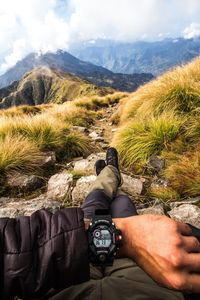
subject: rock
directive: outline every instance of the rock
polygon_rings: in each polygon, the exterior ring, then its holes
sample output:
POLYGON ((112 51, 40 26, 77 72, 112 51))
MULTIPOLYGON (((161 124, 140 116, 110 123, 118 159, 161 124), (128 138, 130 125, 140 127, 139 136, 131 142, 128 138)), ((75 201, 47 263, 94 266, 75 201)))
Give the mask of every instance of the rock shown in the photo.
POLYGON ((145 214, 152 214, 161 215, 165 215, 164 208, 162 204, 159 204, 151 207, 140 209, 137 210, 138 214, 142 215, 145 214))
POLYGON ((86 159, 81 159, 83 160, 76 161, 74 165, 74 171, 84 171, 89 168, 90 168, 90 162, 86 159))
POLYGON ((56 200, 63 200, 65 196, 69 191, 72 185, 73 181, 73 175, 68 173, 67 172, 66 170, 62 172, 54 175, 49 179, 48 183, 47 192, 47 196, 49 199, 56 200))
POLYGON ((162 158, 158 157, 160 156, 152 155, 149 160, 147 164, 147 169, 151 172, 155 173, 159 173, 164 167, 165 166, 165 162, 162 158))
POLYGON ((7 183, 12 190, 16 190, 19 192, 30 192, 42 187, 44 185, 45 181, 40 177, 35 176, 37 175, 26 175, 16 172, 11 174, 9 174, 7 179, 7 183))
POLYGON ((56 157, 55 152, 51 151, 48 152, 47 151, 43 157, 41 164, 41 167, 44 168, 49 168, 54 167, 54 166, 56 162, 56 157))
POLYGON ((193 204, 200 205, 200 197, 196 197, 194 198, 190 198, 186 200, 183 200, 174 202, 168 203, 169 207, 172 209, 184 204, 193 204))
POLYGON ((90 173, 94 173, 94 165, 96 161, 96 160, 101 159, 105 159, 106 154, 103 152, 99 152, 101 153, 93 154, 89 155, 86 159, 83 159, 75 162, 74 165, 74 171, 82 171, 90 173))
POLYGON ((29 216, 36 211, 42 209, 46 209, 52 212, 53 213, 57 210, 61 208, 61 206, 60 202, 56 201, 51 201, 47 199, 45 194, 42 195, 38 197, 27 201, 24 199, 11 198, 7 198, 6 204, 4 206, 0 206, 0 217, 11 217, 25 216, 29 216))
POLYGON ((94 131, 89 134, 89 136, 93 139, 95 139, 100 136, 94 131))
POLYGON ((77 180, 76 186, 75 187, 72 192, 72 201, 73 205, 77 205, 82 204, 83 200, 84 201, 90 190, 90 188, 93 183, 96 179, 96 176, 92 175, 90 176, 84 176, 77 180))
POLYGON ((126 193, 130 195, 140 195, 142 193, 143 187, 143 181, 139 179, 135 178, 132 177, 122 173, 123 183, 123 185, 121 187, 122 190, 126 193))
POLYGON ((83 133, 87 132, 87 131, 86 127, 80 126, 72 126, 72 129, 76 131, 77 132, 83 133))
POLYGON ((108 120, 105 118, 103 118, 98 121, 100 122, 104 122, 108 120))
POLYGON ((108 148, 108 144, 105 142, 99 142, 99 146, 102 147, 103 150, 106 150, 108 148))
POLYGON ((167 213, 171 216, 170 217, 176 220, 189 223, 195 226, 200 228, 200 208, 195 205, 191 204, 184 204, 174 208, 170 211, 167 213))
POLYGON ((96 142, 100 142, 104 141, 104 138, 102 136, 102 131, 99 133, 98 133, 94 131, 89 134, 89 135, 92 139, 92 140, 96 142))

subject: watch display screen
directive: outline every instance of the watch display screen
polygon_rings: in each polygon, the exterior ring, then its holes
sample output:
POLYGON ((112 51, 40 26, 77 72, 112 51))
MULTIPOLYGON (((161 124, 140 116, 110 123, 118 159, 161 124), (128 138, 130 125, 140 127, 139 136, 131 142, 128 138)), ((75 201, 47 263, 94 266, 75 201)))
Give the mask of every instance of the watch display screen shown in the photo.
POLYGON ((93 234, 93 242, 96 247, 99 248, 101 247, 102 249, 103 247, 108 248, 111 244, 112 240, 111 233, 110 234, 109 230, 105 229, 97 229, 99 230, 95 230, 93 234))

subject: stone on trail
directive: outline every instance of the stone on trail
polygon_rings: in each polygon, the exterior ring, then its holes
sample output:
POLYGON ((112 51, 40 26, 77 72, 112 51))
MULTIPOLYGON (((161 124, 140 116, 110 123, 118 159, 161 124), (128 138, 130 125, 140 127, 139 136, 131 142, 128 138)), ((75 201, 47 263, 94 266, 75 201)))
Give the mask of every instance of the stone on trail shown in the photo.
POLYGON ((82 159, 74 162, 74 171, 81 171, 95 174, 95 170, 94 166, 95 162, 99 159, 105 159, 106 155, 104 152, 102 152, 98 153, 89 155, 86 159, 82 159))
POLYGON ((200 228, 200 209, 198 206, 191 204, 184 204, 174 208, 170 211, 167 213, 171 216, 170 217, 178 221, 185 222, 192 224, 192 225, 197 227, 200 228))
POLYGON ((41 209, 45 209, 52 212, 53 213, 61 207, 61 203, 57 201, 51 201, 46 198, 46 194, 45 194, 40 195, 40 196, 30 200, 26 200, 21 198, 12 198, 4 197, 0 198, 0 217, 8 217, 12 218, 22 216, 29 216, 32 214, 36 211, 41 209))
POLYGON ((143 187, 143 183, 141 179, 134 178, 128 175, 122 173, 123 183, 121 187, 122 190, 126 193, 130 195, 140 195, 142 193, 143 187))
POLYGON ((73 181, 73 175, 68 173, 67 172, 66 170, 62 172, 54 175, 50 178, 48 182, 47 193, 47 197, 50 199, 54 200, 58 200, 62 201, 67 193, 68 193, 72 185, 73 181))
POLYGON ((30 192, 42 187, 45 184, 44 179, 35 175, 27 175, 16 172, 15 173, 9 174, 7 179, 7 183, 12 190, 17 190, 17 192, 30 192))
POLYGON ((164 208, 162 204, 157 204, 159 205, 152 206, 147 208, 139 209, 137 211, 139 215, 148 214, 163 215, 165 215, 164 208))
POLYGON ((80 205, 84 201, 90 190, 90 188, 93 183, 96 179, 96 176, 92 175, 90 176, 84 176, 77 180, 76 186, 75 187, 72 192, 72 204, 75 205, 80 205))

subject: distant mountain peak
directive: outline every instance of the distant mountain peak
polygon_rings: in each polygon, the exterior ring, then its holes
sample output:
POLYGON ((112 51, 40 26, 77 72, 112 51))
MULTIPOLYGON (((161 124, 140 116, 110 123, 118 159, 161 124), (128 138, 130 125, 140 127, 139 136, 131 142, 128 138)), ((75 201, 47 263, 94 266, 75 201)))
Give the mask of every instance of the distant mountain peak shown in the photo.
POLYGON ((98 86, 103 87, 111 87, 118 90, 125 91, 134 91, 137 87, 153 78, 152 74, 131 74, 133 75, 116 74, 112 72, 107 69, 79 59, 75 57, 66 51, 59 50, 55 53, 50 52, 43 54, 39 55, 36 53, 32 53, 27 56, 22 60, 18 62, 15 66, 11 68, 4 74, 0 76, 0 88, 10 85, 14 81, 19 81, 23 77, 25 73, 29 72, 33 69, 39 67, 47 67, 53 69, 59 70, 60 72, 69 73, 73 75, 77 76, 89 81, 98 86))

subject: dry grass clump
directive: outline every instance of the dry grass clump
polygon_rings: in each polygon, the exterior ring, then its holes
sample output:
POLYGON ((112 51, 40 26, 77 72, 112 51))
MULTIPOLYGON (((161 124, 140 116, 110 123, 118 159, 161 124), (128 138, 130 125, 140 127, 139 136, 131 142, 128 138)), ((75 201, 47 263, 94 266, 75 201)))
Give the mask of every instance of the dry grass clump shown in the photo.
POLYGON ((107 107, 112 104, 117 103, 128 94, 126 93, 115 93, 103 97, 97 96, 87 97, 79 99, 78 99, 73 102, 75 106, 85 108, 89 110, 97 110, 103 107, 107 107))
POLYGON ((65 137, 63 140, 63 144, 62 151, 60 151, 59 155, 62 156, 64 155, 65 156, 69 158, 77 157, 82 156, 89 155, 93 149, 93 148, 91 145, 89 138, 82 134, 74 132, 72 132, 65 136, 65 137))
POLYGON ((34 115, 40 113, 41 113, 42 109, 38 104, 38 106, 22 105, 20 106, 14 106, 10 108, 1 110, 0 113, 0 117, 2 116, 9 117, 13 117, 27 115, 34 115))
POLYGON ((164 172, 164 174, 169 181, 172 188, 178 192, 181 196, 196 196, 200 194, 200 146, 199 144, 195 151, 191 152, 187 152, 186 154, 181 156, 180 159, 170 165, 167 168, 164 172))
POLYGON ((123 127, 116 133, 112 144, 117 147, 120 154, 122 163, 128 167, 136 163, 142 164, 144 165, 149 157, 153 154, 159 154, 161 150, 166 149, 171 142, 175 140, 177 136, 180 131, 183 121, 172 113, 170 114, 168 113, 164 114, 157 118, 153 117, 146 119, 142 120, 138 118, 133 121, 128 123, 123 127))
POLYGON ((170 187, 160 186, 156 187, 152 187, 149 189, 148 196, 156 198, 161 199, 166 202, 170 201, 176 201, 180 199, 180 195, 174 190, 170 187))
POLYGON ((54 107, 47 110, 46 113, 63 121, 71 125, 88 127, 89 125, 93 124, 98 115, 97 112, 95 112, 85 109, 87 108, 78 107, 74 105, 74 102, 69 102, 71 103, 67 103, 60 105, 54 105, 54 107))
POLYGON ((16 136, 14 137, 9 135, 2 139, 1 138, 0 147, 0 170, 1 174, 8 171, 17 170, 34 171, 34 172, 39 169, 40 163, 42 158, 42 154, 39 150, 37 146, 26 138, 25 138, 21 136, 16 136))
POLYGON ((126 122, 127 119, 133 118, 138 115, 144 117, 150 115, 158 116, 163 112, 174 110, 178 113, 191 113, 200 106, 200 82, 199 78, 200 74, 200 59, 198 58, 189 64, 183 67, 179 67, 173 70, 168 72, 161 76, 157 79, 139 88, 136 92, 131 95, 129 101, 127 101, 124 107, 121 117, 121 122, 126 122))
POLYGON ((54 118, 45 114, 39 114, 41 115, 18 117, 14 118, 6 117, 0 118, 0 137, 5 137, 8 135, 14 136, 19 135, 26 137, 37 145, 40 150, 54 150, 62 144, 63 136, 69 132, 69 125, 63 122, 56 118, 54 118))

